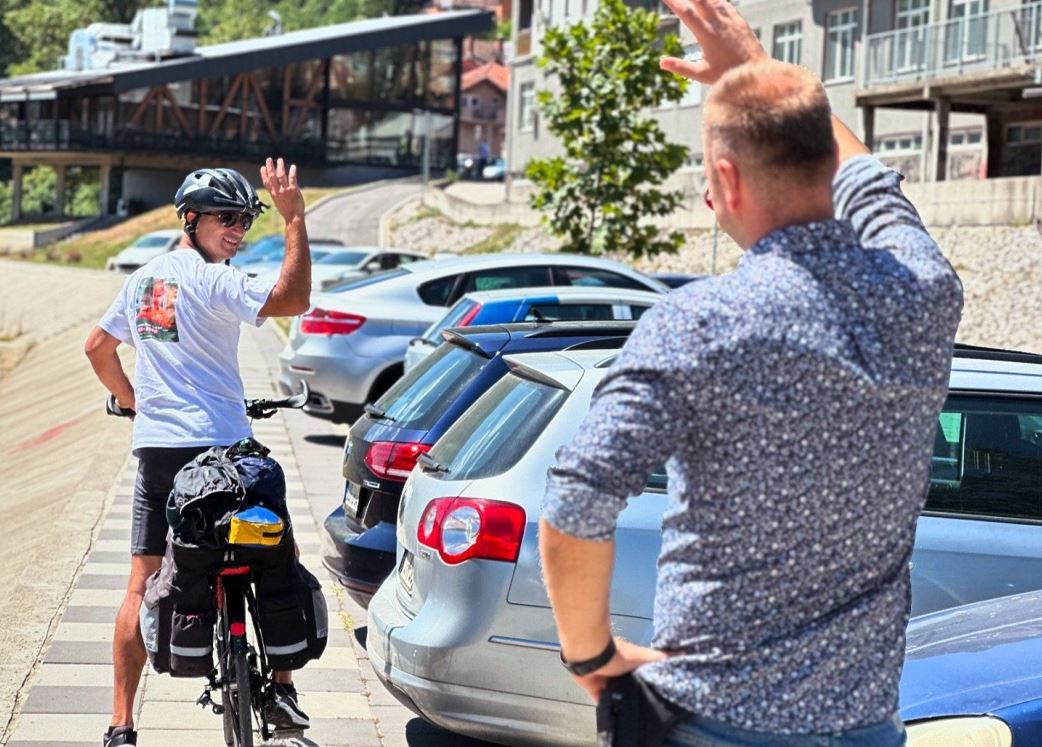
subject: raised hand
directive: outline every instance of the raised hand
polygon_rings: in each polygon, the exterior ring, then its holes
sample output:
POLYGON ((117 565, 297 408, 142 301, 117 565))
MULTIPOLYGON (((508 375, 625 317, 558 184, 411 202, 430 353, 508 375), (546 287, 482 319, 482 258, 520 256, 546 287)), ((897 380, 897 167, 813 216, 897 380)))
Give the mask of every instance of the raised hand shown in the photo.
POLYGON ((291 165, 287 172, 283 158, 278 158, 276 163, 270 156, 260 170, 262 182, 269 193, 273 204, 287 223, 297 218, 304 219, 305 203, 297 182, 296 165, 291 165))
POLYGON ((663 69, 707 85, 713 84, 727 71, 745 63, 767 59, 765 51, 746 21, 727 0, 662 0, 695 36, 703 54, 703 60, 691 61, 670 57, 663 58, 660 64, 663 69))

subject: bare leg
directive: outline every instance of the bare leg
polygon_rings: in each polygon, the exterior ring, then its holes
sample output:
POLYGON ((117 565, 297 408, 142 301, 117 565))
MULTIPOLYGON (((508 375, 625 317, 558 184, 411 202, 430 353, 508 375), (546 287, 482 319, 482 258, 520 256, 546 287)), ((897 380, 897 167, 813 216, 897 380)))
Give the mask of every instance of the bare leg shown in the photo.
POLYGON ((292 675, 292 671, 275 671, 273 674, 274 682, 281 684, 292 684, 293 680, 292 675))
POLYGON ((116 618, 113 645, 114 686, 113 691, 113 711, 111 726, 133 726, 133 709, 137 688, 146 658, 146 653, 140 630, 139 610, 142 603, 147 579, 161 566, 162 555, 143 555, 131 557, 131 570, 126 594, 116 618))

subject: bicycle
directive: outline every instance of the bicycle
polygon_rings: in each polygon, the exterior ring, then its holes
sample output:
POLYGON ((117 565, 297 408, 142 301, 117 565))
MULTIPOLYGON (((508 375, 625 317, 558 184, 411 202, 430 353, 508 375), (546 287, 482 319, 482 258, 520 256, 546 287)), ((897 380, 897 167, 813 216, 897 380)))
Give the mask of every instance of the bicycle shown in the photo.
MULTIPOLYGON (((210 577, 217 617, 214 636, 214 649, 217 655, 217 663, 207 676, 207 684, 195 704, 222 716, 225 743, 230 747, 254 747, 253 723, 256 718, 261 735, 265 741, 276 735, 262 716, 275 701, 275 684, 265 651, 253 586, 253 566, 232 563, 216 569, 210 577), (246 614, 250 617, 258 646, 253 645, 247 638, 246 614), (220 691, 221 703, 214 702, 211 694, 220 691)), ((246 410, 251 420, 271 418, 280 409, 301 409, 311 396, 304 382, 300 393, 280 399, 261 399, 245 400, 246 410)), ((136 412, 119 407, 111 394, 105 406, 108 413, 118 417, 134 417, 136 412)), ((301 736, 299 732, 280 732, 278 736, 301 736)))

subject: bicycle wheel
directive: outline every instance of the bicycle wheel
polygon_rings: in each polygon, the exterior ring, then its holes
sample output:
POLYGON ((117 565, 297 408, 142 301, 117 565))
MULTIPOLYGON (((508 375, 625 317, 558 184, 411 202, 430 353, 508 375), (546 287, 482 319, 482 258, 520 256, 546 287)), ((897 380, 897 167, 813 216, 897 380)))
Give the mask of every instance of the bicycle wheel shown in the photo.
POLYGON ((237 716, 235 722, 237 742, 237 747, 253 747, 252 708, 252 696, 250 678, 250 672, 246 650, 234 654, 234 664, 236 688, 233 699, 237 716))
POLYGON ((236 714, 232 706, 233 702, 231 683, 232 676, 229 666, 229 654, 227 642, 227 626, 226 621, 222 612, 218 624, 220 628, 216 643, 220 679, 222 684, 221 693, 223 709, 222 713, 223 731, 225 743, 228 747, 232 747, 236 744, 235 737, 235 724, 236 714))

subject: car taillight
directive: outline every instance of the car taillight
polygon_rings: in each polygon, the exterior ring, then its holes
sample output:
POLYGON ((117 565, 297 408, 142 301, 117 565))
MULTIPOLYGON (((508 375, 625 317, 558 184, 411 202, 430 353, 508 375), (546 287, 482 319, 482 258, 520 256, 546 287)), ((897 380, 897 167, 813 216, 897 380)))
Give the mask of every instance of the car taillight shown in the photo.
POLYGON ((470 325, 482 309, 482 305, 476 303, 469 309, 455 326, 461 327, 465 327, 470 325))
POLYGON ((422 514, 417 533, 418 543, 436 550, 445 564, 456 565, 472 558, 516 562, 520 549, 527 516, 522 507, 509 503, 482 499, 460 498, 440 498, 430 502, 422 514))
POLYGON ((302 317, 299 330, 303 334, 340 335, 352 333, 360 328, 366 321, 365 317, 355 314, 334 311, 317 308, 313 308, 302 317))
POLYGON ((430 445, 419 443, 374 442, 364 457, 364 462, 373 473, 383 478, 398 481, 405 481, 415 466, 420 455, 430 450, 430 445))

